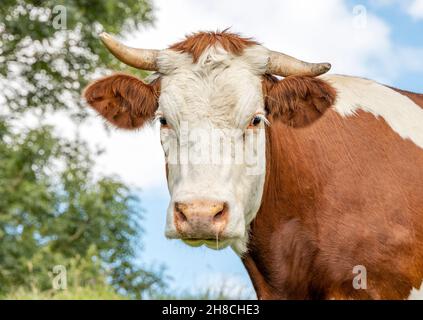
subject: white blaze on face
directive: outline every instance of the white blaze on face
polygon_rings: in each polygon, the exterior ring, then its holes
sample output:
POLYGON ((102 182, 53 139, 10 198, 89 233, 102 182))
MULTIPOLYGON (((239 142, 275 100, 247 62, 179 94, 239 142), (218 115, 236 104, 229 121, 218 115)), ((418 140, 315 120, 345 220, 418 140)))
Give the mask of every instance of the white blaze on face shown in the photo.
POLYGON ((265 165, 264 102, 262 92, 261 76, 265 73, 268 56, 266 49, 258 45, 247 48, 240 57, 228 53, 220 47, 211 47, 202 54, 197 63, 193 63, 190 55, 169 50, 162 51, 157 59, 161 78, 161 91, 157 116, 165 118, 167 123, 161 130, 161 138, 168 166, 168 183, 171 199, 167 215, 166 235, 170 238, 179 238, 174 221, 174 203, 202 200, 207 200, 224 202, 228 206, 229 212, 227 225, 221 236, 223 243, 219 246, 230 245, 239 253, 244 252, 248 234, 248 226, 257 212, 261 202, 265 173, 265 165), (251 122, 256 115, 264 119, 256 127, 251 126, 251 122))

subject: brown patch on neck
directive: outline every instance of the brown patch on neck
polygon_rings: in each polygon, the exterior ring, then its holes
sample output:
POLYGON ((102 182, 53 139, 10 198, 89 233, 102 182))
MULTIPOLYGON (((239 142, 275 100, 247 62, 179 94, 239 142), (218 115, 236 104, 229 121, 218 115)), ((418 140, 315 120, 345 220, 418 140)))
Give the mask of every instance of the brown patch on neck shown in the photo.
POLYGON ((241 55, 246 47, 259 44, 250 38, 244 38, 237 34, 228 32, 225 30, 221 32, 198 32, 186 37, 186 39, 170 46, 169 49, 177 51, 191 54, 195 64, 206 49, 213 46, 220 45, 229 53, 236 55, 241 55))

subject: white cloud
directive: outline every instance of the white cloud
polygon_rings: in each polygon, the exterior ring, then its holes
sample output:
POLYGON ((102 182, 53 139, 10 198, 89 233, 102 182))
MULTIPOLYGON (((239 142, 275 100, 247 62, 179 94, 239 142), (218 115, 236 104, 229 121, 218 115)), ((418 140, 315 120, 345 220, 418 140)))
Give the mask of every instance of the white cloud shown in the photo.
MULTIPOLYGON (((188 0, 167 2, 160 0, 156 2, 158 10, 156 27, 144 30, 136 35, 127 35, 127 42, 135 46, 162 48, 182 38, 185 34, 200 30, 214 30, 229 27, 234 31, 239 32, 246 36, 251 36, 268 47, 277 50, 305 59, 318 61, 325 60, 332 62, 334 71, 369 76, 377 73, 369 68, 370 61, 378 59, 383 51, 390 51, 389 28, 382 20, 370 14, 366 15, 366 25, 362 28, 356 26, 357 16, 353 14, 352 8, 348 8, 344 1, 338 0, 327 0, 312 2, 303 0, 287 1, 279 1, 275 0, 263 2, 239 0, 229 1, 200 1, 188 0)), ((384 73, 385 68, 380 68, 380 72, 376 76, 383 79, 390 78, 384 73)))
POLYGON ((423 0, 414 0, 408 5, 407 9, 407 13, 415 19, 423 19, 423 0))
MULTIPOLYGON (((120 176, 124 181, 134 187, 145 189, 159 187, 166 188, 165 183, 165 166, 163 152, 161 147, 158 129, 157 125, 153 126, 147 126, 141 130, 133 131, 125 131, 114 129, 107 131, 104 126, 104 120, 99 116, 93 117, 81 126, 76 127, 70 119, 65 115, 57 114, 48 118, 47 123, 54 125, 60 122, 59 134, 68 137, 73 137, 76 131, 83 140, 88 142, 90 147, 94 150, 96 147, 105 148, 106 152, 96 158, 95 173, 99 174, 116 175, 120 176)), ((94 116, 94 111, 90 113, 94 116)))
MULTIPOLYGON (((182 39, 184 35, 200 30, 212 30, 223 29, 227 27, 246 36, 251 36, 273 50, 279 50, 303 59, 315 61, 330 61, 333 66, 332 72, 364 76, 386 83, 392 83, 399 75, 408 70, 413 70, 413 66, 408 59, 403 59, 402 49, 395 46, 392 42, 389 24, 370 12, 363 6, 349 7, 344 0, 326 0, 310 2, 305 0, 283 1, 273 0, 260 3, 254 0, 210 1, 200 1, 190 0, 172 1, 156 0, 157 20, 155 27, 149 27, 136 34, 126 35, 126 44, 141 47, 164 48, 176 41, 182 39)), ((407 55, 418 59, 420 52, 411 48, 407 48, 407 55)), ((382 3, 389 3, 397 0, 373 0, 382 3)))
POLYGON ((371 3, 378 6, 394 6, 398 7, 403 11, 409 15, 416 20, 423 19, 423 0, 370 0, 371 3))
POLYGON ((106 146, 106 153, 98 158, 96 170, 98 172, 110 174, 117 174, 125 181, 133 186, 142 188, 165 187, 165 164, 158 131, 158 127, 146 127, 141 130, 132 132, 124 131, 113 129, 109 133, 104 129, 103 122, 98 116, 97 119, 91 120, 89 124, 81 127, 80 132, 80 136, 89 141, 91 145, 106 146))

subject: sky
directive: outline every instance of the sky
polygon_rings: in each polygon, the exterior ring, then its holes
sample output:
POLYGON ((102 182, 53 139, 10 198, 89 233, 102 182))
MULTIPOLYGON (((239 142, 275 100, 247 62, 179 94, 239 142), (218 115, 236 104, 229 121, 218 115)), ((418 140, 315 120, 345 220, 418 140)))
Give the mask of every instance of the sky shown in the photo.
MULTIPOLYGON (((263 1, 243 0, 177 0, 173 1, 153 0, 156 8, 156 20, 154 25, 125 35, 122 40, 125 44, 137 47, 161 49, 181 39, 187 34, 201 30, 221 30, 230 27, 232 31, 253 38, 272 50, 280 51, 311 62, 329 61, 333 66, 330 72, 367 77, 389 85, 412 91, 423 92, 423 0, 369 0, 365 1, 345 0, 267 0, 263 1)), ((217 290, 223 286, 226 293, 235 297, 254 298, 254 292, 247 274, 239 258, 230 248, 219 251, 203 248, 191 248, 177 240, 167 240, 164 235, 165 217, 169 198, 165 176, 163 152, 160 145, 157 125, 134 132, 113 130, 109 133, 104 130, 103 121, 92 112, 93 117, 78 129, 80 136, 89 142, 92 147, 101 146, 107 151, 97 159, 96 169, 98 173, 120 176, 127 183, 140 195, 144 212, 144 224, 143 251, 138 254, 137 261, 145 265, 166 265, 168 275, 172 276, 171 287, 178 291, 196 291, 208 288, 217 290)), ((71 135, 75 128, 62 122, 61 134, 71 135)))

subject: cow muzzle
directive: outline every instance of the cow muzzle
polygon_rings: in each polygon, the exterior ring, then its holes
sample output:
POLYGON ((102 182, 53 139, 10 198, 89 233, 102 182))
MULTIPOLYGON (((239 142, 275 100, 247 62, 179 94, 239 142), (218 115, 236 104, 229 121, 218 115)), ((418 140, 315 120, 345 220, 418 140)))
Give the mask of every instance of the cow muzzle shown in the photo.
POLYGON ((225 202, 205 200, 195 200, 197 201, 183 202, 174 202, 174 223, 177 231, 181 239, 191 245, 200 245, 204 242, 215 241, 222 237, 225 231, 228 222, 229 214, 228 206, 225 202))

